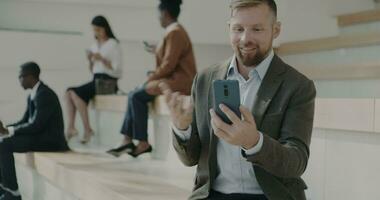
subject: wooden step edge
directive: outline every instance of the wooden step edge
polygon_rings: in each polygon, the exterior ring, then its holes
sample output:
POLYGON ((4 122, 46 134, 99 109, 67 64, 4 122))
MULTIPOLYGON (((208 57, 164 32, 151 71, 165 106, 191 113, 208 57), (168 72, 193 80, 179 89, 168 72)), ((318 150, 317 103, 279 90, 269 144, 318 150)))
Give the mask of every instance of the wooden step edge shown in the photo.
POLYGON ((358 80, 363 79, 371 79, 380 78, 380 62, 374 62, 372 63, 355 64, 347 65, 344 64, 340 65, 295 65, 294 67, 302 73, 308 77, 313 80, 347 80, 354 79, 358 80))
POLYGON ((380 21, 380 9, 375 9, 373 10, 362 11, 360 12, 354 13, 341 15, 337 16, 338 23, 339 27, 346 27, 352 25, 363 23, 371 22, 376 21, 380 21))
POLYGON ((374 32, 370 33, 350 35, 346 35, 331 37, 301 41, 285 43, 282 44, 274 50, 280 55, 286 55, 297 54, 310 53, 320 51, 332 50, 344 48, 349 48, 380 44, 380 32, 374 32))

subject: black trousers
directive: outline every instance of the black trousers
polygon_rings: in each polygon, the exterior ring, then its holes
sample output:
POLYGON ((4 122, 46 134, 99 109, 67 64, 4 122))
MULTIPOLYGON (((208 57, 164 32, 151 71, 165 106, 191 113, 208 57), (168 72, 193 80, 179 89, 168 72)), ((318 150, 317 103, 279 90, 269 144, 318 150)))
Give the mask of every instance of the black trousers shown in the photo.
POLYGON ((211 190, 210 193, 209 198, 208 196, 207 200, 268 200, 265 196, 265 195, 246 194, 225 194, 215 191, 211 190))
POLYGON ((14 136, 16 137, 7 138, 0 142, 0 182, 4 188, 10 189, 10 190, 14 191, 18 190, 18 186, 16 178, 16 174, 14 162, 14 158, 13 153, 16 152, 22 153, 24 152, 28 152, 31 148, 33 139, 32 137, 22 136, 18 136, 20 137, 14 136))
POLYGON ((0 182, 2 190, 0 192, 3 192, 10 199, 15 195, 9 192, 9 190, 13 191, 17 191, 18 189, 14 159, 13 153, 18 152, 16 153, 21 153, 35 151, 45 152, 52 151, 62 151, 60 145, 55 144, 51 143, 51 144, 44 142, 39 141, 38 137, 34 136, 12 136, 14 137, 7 138, 0 142, 0 182))
POLYGON ((141 141, 147 141, 148 139, 147 127, 148 121, 148 103, 154 100, 155 96, 149 94, 145 91, 145 87, 140 87, 128 93, 127 111, 125 115, 124 121, 120 132, 125 135, 131 138, 141 141))

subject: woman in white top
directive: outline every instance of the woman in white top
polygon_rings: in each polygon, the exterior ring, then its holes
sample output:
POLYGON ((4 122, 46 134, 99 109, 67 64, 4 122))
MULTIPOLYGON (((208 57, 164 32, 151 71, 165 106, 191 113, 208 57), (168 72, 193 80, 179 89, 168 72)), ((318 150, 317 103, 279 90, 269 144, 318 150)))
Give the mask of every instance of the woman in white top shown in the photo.
MULTIPOLYGON (((95 35, 96 43, 88 50, 87 55, 90 65, 89 64, 90 71, 95 75, 92 81, 81 86, 69 88, 66 93, 66 98, 68 118, 68 127, 66 133, 68 140, 79 134, 75 126, 76 109, 79 112, 82 119, 84 130, 84 136, 81 142, 86 144, 90 139, 93 134, 94 134, 89 122, 88 112, 87 107, 90 100, 94 97, 96 92, 95 83, 97 79, 108 80, 113 80, 117 81, 117 79, 121 78, 122 72, 122 55, 120 46, 118 41, 114 35, 106 18, 102 16, 96 16, 92 21, 93 30, 95 35)), ((116 87, 114 92, 116 93, 117 87, 116 87)))

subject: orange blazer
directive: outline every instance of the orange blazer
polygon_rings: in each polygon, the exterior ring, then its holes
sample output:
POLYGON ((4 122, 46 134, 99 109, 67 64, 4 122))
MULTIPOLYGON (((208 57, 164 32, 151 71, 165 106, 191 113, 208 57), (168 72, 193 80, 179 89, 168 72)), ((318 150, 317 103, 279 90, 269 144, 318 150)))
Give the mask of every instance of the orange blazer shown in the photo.
POLYGON ((149 93, 157 95, 161 93, 158 89, 157 86, 159 82, 164 81, 170 86, 173 91, 177 91, 183 94, 188 95, 190 94, 193 80, 196 73, 196 65, 193 50, 192 44, 188 35, 184 28, 178 24, 167 30, 163 40, 158 46, 156 50, 156 69, 153 74, 149 77, 148 81, 148 85, 152 86, 149 93), (149 82, 154 83, 149 85, 149 82))

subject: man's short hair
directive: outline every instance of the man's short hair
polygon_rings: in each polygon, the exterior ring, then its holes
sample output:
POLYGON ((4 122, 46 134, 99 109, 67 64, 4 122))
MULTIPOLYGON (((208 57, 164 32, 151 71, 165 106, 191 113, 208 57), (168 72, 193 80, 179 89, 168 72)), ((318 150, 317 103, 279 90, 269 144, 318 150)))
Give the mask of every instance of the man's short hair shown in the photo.
POLYGON ((263 4, 267 4, 272 12, 273 12, 274 16, 277 17, 277 6, 274 0, 231 0, 230 6, 231 10, 231 17, 235 9, 243 8, 254 7, 263 4))
POLYGON ((22 72, 27 75, 32 75, 34 78, 39 79, 40 72, 40 68, 37 63, 33 62, 27 62, 20 66, 22 72))

